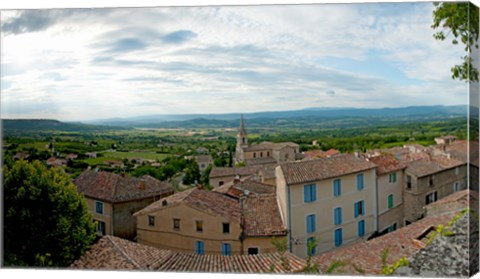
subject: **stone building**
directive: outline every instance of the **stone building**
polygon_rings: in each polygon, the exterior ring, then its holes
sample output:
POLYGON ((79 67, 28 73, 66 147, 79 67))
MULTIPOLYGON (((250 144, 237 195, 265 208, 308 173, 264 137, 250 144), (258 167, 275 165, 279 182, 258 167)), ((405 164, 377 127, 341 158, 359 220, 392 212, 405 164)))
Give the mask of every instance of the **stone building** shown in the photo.
POLYGON ((158 180, 150 176, 146 175, 139 178, 107 172, 97 172, 90 170, 85 170, 74 182, 78 191, 85 196, 89 210, 97 224, 97 233, 103 235, 112 235, 128 239, 133 239, 136 235, 136 219, 132 214, 159 199, 173 194, 175 189, 169 184, 158 180))

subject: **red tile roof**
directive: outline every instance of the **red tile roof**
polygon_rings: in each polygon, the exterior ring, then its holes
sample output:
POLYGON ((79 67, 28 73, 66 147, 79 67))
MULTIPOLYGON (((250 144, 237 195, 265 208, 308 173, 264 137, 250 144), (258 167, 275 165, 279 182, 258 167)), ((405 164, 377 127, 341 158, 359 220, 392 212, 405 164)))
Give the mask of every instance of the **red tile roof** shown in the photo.
POLYGON ((341 261, 348 264, 337 271, 346 274, 358 274, 353 265, 364 269, 365 275, 377 275, 381 273, 382 267, 381 255, 384 250, 388 249, 387 265, 391 265, 404 256, 408 257, 423 247, 416 239, 431 227, 435 227, 439 225, 445 225, 449 223, 457 213, 448 213, 425 218, 387 234, 373 239, 369 241, 358 243, 333 250, 318 256, 314 257, 314 261, 318 263, 321 270, 327 270, 333 263, 341 261))
POLYGON ((239 175, 240 177, 247 176, 257 173, 259 169, 259 167, 255 167, 251 166, 252 167, 213 167, 210 173, 209 177, 211 178, 227 176, 234 176, 239 175))
POLYGON ((423 177, 429 175, 449 169, 460 166, 466 163, 450 158, 445 157, 447 156, 429 156, 429 157, 410 162, 408 164, 407 171, 412 174, 418 177, 423 177))
POLYGON ((146 175, 139 178, 107 172, 96 172, 92 170, 85 170, 74 182, 78 191, 88 197, 109 202, 122 202, 136 200, 151 197, 173 194, 173 187, 169 184, 158 180, 150 176, 146 175))
POLYGON ((377 167, 376 171, 377 175, 387 174, 388 173, 406 168, 407 166, 406 164, 401 162, 398 160, 392 155, 388 154, 389 155, 383 155, 370 158, 366 159, 374 163, 377 167))
POLYGON ((280 165, 285 177, 287 184, 295 184, 316 181, 340 176, 352 173, 368 170, 376 167, 374 163, 368 161, 362 158, 358 158, 351 154, 343 154, 328 158, 321 158, 296 162, 286 163, 280 165))
POLYGON ((190 253, 180 253, 156 248, 140 244, 112 236, 104 236, 85 254, 73 263, 70 267, 74 269, 117 270, 148 270, 178 272, 192 272, 255 273, 278 273, 301 272, 306 265, 305 261, 288 252, 283 255, 289 263, 288 268, 282 265, 281 254, 277 253, 269 253, 254 255, 236 255, 232 256, 210 255, 198 255, 190 253))
POLYGON ((261 183, 252 179, 248 179, 238 182, 233 182, 214 188, 212 191, 228 195, 233 197, 238 198, 244 195, 245 191, 247 191, 251 194, 264 194, 275 193, 276 190, 274 186, 261 183))
POLYGON ((265 194, 261 195, 250 195, 241 199, 242 206, 244 233, 247 236, 282 236, 287 234, 286 226, 282 221, 277 201, 275 194, 265 194))
POLYGON ((241 209, 237 200, 222 194, 216 192, 193 188, 170 196, 159 200, 139 211, 133 214, 135 216, 144 215, 161 210, 164 208, 181 203, 184 203, 200 211, 207 212, 222 216, 230 220, 240 222, 241 209))

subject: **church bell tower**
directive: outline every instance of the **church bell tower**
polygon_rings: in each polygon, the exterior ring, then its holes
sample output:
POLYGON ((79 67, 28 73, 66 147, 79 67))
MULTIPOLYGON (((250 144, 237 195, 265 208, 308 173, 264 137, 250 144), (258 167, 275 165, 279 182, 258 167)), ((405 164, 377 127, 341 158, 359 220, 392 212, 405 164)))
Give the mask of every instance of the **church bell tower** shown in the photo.
POLYGON ((248 140, 243 117, 242 113, 240 120, 240 126, 239 131, 237 135, 236 154, 235 158, 237 162, 241 162, 244 161, 244 154, 243 149, 248 147, 248 140))

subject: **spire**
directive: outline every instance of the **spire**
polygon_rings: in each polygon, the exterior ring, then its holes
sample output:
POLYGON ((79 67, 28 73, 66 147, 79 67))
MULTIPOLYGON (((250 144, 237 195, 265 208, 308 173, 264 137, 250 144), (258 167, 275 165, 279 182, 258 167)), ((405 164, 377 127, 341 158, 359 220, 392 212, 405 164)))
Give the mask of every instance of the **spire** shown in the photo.
POLYGON ((246 135, 247 134, 245 128, 244 120, 243 118, 243 114, 241 114, 240 125, 239 133, 243 135, 246 135))

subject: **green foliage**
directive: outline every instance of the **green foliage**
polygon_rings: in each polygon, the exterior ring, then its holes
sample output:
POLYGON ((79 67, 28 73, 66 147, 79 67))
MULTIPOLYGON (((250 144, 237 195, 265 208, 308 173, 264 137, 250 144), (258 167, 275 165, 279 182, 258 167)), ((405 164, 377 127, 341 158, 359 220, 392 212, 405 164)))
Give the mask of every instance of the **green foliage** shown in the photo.
POLYGON ((95 237, 95 227, 91 216, 87 211, 86 201, 77 191, 67 175, 55 169, 48 169, 41 163, 37 161, 30 163, 23 161, 16 161, 12 168, 4 167, 3 171, 4 175, 4 264, 8 266, 59 266, 64 267, 68 266, 89 248, 95 237))
POLYGON ((365 274, 365 270, 359 266, 356 266, 358 265, 352 263, 352 265, 356 272, 358 272, 360 274, 365 274))
POLYGON ((316 237, 311 237, 307 242, 307 254, 306 265, 303 270, 306 273, 317 273, 319 269, 318 264, 319 263, 316 263, 312 264, 312 257, 314 253, 313 252, 316 248, 318 244, 318 241, 316 237))
POLYGON ((185 170, 185 174, 183 180, 183 184, 192 184, 200 182, 201 175, 200 172, 198 165, 195 161, 191 160, 187 160, 187 164, 185 170))
POLYGON ((334 271, 338 268, 343 267, 347 265, 345 262, 341 261, 334 261, 327 269, 325 272, 325 273, 330 274, 334 273, 332 272, 334 271))
POLYGON ((389 248, 384 249, 381 254, 382 268, 381 274, 384 275, 388 275, 392 274, 395 270, 402 266, 407 266, 410 264, 405 256, 396 261, 393 265, 389 266, 387 263, 387 260, 389 252, 389 248))
POLYGON ((479 9, 473 3, 465 2, 458 3, 452 2, 442 2, 440 3, 433 3, 436 7, 433 13, 433 23, 431 27, 435 29, 441 27, 444 29, 434 34, 434 38, 438 40, 444 40, 451 34, 453 37, 452 44, 462 43, 467 54, 462 59, 462 63, 451 68, 452 74, 452 78, 467 81, 479 81, 479 73, 477 68, 472 63, 471 55, 473 48, 478 48, 477 42, 479 34, 479 9))
POLYGON ((280 253, 281 264, 283 268, 287 271, 291 271, 291 266, 290 262, 285 255, 285 253, 288 249, 288 243, 286 238, 282 238, 278 239, 276 237, 272 237, 271 243, 276 249, 278 253, 280 253))

